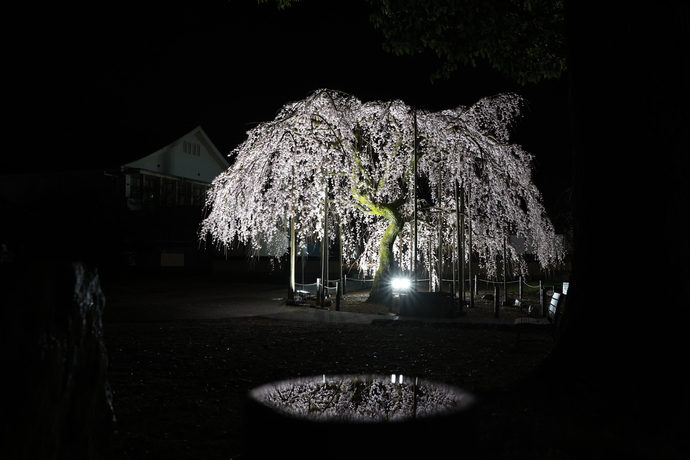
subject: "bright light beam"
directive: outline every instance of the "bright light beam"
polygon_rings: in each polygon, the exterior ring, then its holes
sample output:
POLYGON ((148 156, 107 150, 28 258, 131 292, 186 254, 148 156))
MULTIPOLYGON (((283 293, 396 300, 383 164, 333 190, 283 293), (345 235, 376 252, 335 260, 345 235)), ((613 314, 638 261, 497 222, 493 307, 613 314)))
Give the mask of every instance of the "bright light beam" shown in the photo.
POLYGON ((393 290, 398 291, 402 291, 407 290, 410 288, 411 284, 410 280, 407 278, 393 278, 391 282, 391 283, 393 290))

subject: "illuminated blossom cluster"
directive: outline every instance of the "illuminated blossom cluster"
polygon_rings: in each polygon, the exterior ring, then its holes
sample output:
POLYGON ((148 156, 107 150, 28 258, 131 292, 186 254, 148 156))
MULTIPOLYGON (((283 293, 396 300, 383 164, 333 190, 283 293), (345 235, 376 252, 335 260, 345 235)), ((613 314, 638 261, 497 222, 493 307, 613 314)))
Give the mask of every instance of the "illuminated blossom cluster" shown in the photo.
MULTIPOLYGON (((455 186, 465 193, 464 207, 460 212, 465 216, 466 232, 465 252, 479 254, 481 266, 494 275, 508 235, 520 236, 544 267, 559 262, 562 252, 531 176, 532 155, 509 141, 511 125, 519 117, 523 99, 512 93, 482 99, 473 105, 435 112, 414 109, 399 100, 363 102, 351 95, 322 88, 300 101, 286 104, 272 121, 261 123, 247 133, 248 138, 231 153, 232 166, 214 180, 207 197, 207 216, 202 222, 201 239, 209 235, 215 244, 228 246, 241 243, 254 250, 281 257, 288 250, 289 222, 293 218, 298 246, 322 239, 325 206, 328 202, 330 238, 336 238, 340 229, 346 262, 356 262, 373 270, 389 270, 393 264, 408 269, 413 213, 413 190, 417 189, 417 239, 422 255, 419 260, 431 274, 438 254, 425 248, 455 245, 455 186)), ((516 272, 523 271, 526 265, 508 239, 507 252, 516 272)))

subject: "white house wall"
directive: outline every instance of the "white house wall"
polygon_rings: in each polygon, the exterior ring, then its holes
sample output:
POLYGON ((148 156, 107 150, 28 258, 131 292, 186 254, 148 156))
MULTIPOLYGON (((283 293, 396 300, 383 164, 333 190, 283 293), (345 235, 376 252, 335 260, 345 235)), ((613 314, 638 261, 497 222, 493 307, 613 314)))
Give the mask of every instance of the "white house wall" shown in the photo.
POLYGON ((201 129, 197 128, 171 144, 145 157, 125 165, 124 167, 152 172, 162 175, 189 179, 200 182, 211 183, 216 176, 228 168, 228 163, 208 139, 201 129))

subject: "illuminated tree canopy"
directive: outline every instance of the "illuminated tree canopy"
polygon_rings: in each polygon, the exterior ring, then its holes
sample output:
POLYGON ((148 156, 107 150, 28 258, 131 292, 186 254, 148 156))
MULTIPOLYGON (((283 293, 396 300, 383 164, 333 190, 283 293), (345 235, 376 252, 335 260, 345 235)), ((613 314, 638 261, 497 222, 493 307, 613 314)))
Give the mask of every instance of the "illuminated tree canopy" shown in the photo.
MULTIPOLYGON (((330 239, 341 235, 345 262, 356 263, 375 274, 373 294, 388 274, 397 269, 410 270, 410 242, 415 226, 420 249, 455 244, 456 189, 464 191, 462 213, 467 223, 466 239, 472 242, 472 248, 465 244, 467 255, 472 251, 489 274, 496 274, 508 235, 523 237, 542 267, 559 262, 562 251, 543 207, 540 194, 531 180, 531 155, 508 140, 511 126, 520 115, 522 100, 517 94, 508 93, 482 99, 472 106, 434 112, 413 109, 400 100, 363 102, 351 95, 321 88, 302 100, 284 105, 273 121, 263 122, 248 132, 248 138, 231 153, 232 166, 214 180, 207 197, 207 216, 201 224, 201 239, 209 235, 218 246, 230 246, 239 242, 277 257, 285 255, 289 245, 289 223, 292 218, 298 244, 321 240, 327 201, 330 239), (417 225, 413 225, 415 189, 417 200, 417 225)), ((515 273, 526 269, 521 253, 507 241, 507 253, 515 273)), ((439 253, 428 251, 418 260, 433 278, 439 276, 434 267, 439 253)))

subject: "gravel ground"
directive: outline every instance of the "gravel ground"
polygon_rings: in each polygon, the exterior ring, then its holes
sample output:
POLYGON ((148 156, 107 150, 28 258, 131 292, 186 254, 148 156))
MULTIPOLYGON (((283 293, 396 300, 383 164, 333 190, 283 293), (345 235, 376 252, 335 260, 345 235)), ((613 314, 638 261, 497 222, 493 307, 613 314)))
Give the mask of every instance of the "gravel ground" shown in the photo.
MULTIPOLYGON (((286 321, 256 317, 128 322, 106 322, 105 330, 109 361, 109 375, 118 430, 114 459, 245 459, 251 447, 243 443, 243 406, 248 390, 265 383, 300 376, 361 373, 414 375, 460 387, 478 395, 482 399, 477 440, 481 458, 495 459, 540 458, 557 459, 586 458, 680 458, 670 444, 645 441, 634 421, 618 409, 610 410, 580 382, 550 382, 547 377, 533 377, 555 344, 546 336, 540 341, 525 342, 519 351, 515 346, 515 332, 504 328, 449 327, 444 323, 365 325, 286 321)), ((340 307, 344 311, 387 313, 387 306, 366 304, 364 293, 351 293, 340 307)), ((477 302, 477 308, 468 310, 468 316, 493 317, 492 302, 477 302)), ((526 314, 515 307, 501 308, 502 318, 526 314)), ((158 297, 128 291, 144 304, 158 297)), ((308 454, 309 434, 300 440, 308 454)), ((194 301, 190 287, 185 301, 194 301)), ((124 300, 113 294, 113 304, 124 300)), ((266 432, 266 442, 270 442, 271 432, 266 432)))

